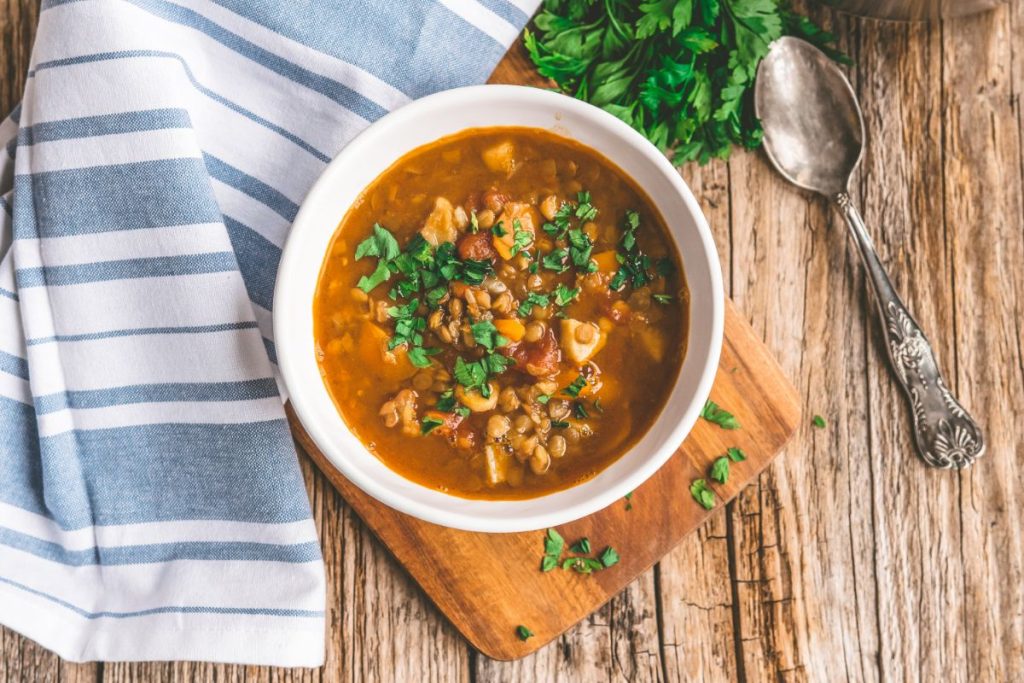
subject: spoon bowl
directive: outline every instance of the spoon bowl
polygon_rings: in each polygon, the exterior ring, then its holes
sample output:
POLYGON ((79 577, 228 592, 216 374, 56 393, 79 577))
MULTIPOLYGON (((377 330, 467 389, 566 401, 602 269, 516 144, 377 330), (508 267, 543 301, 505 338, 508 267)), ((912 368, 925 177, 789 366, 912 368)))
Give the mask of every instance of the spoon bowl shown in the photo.
POLYGON ((864 145, 864 124, 854 92, 839 68, 822 52, 805 41, 784 36, 773 43, 771 49, 759 66, 754 98, 755 110, 765 130, 764 147, 771 162, 782 175, 799 187, 833 197, 847 190, 849 178, 860 161, 864 145))

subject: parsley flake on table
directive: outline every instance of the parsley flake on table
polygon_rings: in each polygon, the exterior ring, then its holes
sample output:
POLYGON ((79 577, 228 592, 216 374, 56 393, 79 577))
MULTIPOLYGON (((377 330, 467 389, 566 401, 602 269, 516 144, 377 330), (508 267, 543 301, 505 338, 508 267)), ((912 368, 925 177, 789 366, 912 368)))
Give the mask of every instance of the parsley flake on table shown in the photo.
POLYGON ((632 510, 632 499, 635 492, 631 491, 624 495, 624 500, 626 501, 625 510, 628 511, 632 510))
POLYGON ((516 633, 518 637, 521 641, 525 641, 531 637, 535 635, 529 628, 524 625, 518 625, 516 628, 516 633))
POLYGON ((720 408, 715 402, 708 400, 700 413, 702 418, 727 430, 735 430, 741 428, 735 417, 727 411, 720 408))
POLYGON ((610 567, 619 562, 620 557, 617 551, 609 545, 600 555, 599 559, 604 568, 610 567))
POLYGON ((779 0, 653 0, 642 2, 596 2, 592 0, 547 0, 533 22, 534 30, 524 31, 524 45, 539 74, 552 79, 562 91, 608 111, 639 131, 662 150, 674 149, 673 162, 727 158, 733 146, 755 148, 761 144, 762 129, 753 112, 752 93, 756 71, 771 42, 783 35, 795 35, 816 44, 837 61, 849 61, 829 46, 835 38, 779 0))
POLYGON ((710 472, 710 477, 714 480, 720 483, 726 483, 728 479, 729 473, 730 460, 725 456, 721 456, 713 462, 710 472))
POLYGON ((727 449, 727 454, 730 460, 734 462, 741 462, 746 460, 746 456, 744 452, 740 448, 736 447, 731 447, 727 449))
POLYGON ((584 537, 570 547, 570 552, 581 554, 589 554, 591 550, 590 542, 588 538, 584 537))
POLYGON ((715 505, 715 498, 714 494, 704 479, 697 479, 690 485, 690 492, 693 498, 707 510, 713 509, 715 505))
POLYGON ((812 420, 812 425, 817 428, 821 429, 826 428, 827 424, 824 418, 819 415, 815 415, 812 420))

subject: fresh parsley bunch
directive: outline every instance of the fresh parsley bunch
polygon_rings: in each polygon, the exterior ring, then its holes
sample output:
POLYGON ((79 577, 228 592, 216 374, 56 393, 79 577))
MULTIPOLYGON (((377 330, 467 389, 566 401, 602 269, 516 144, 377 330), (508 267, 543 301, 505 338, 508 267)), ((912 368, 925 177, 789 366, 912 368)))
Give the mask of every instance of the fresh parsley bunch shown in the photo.
POLYGON ((665 152, 673 148, 676 163, 697 160, 702 164, 713 158, 727 158, 734 144, 753 149, 761 144, 762 129, 753 112, 752 89, 757 67, 772 41, 785 34, 798 36, 827 51, 833 58, 845 62, 845 57, 829 47, 835 38, 778 0, 547 0, 534 21, 536 33, 525 31, 524 43, 540 74, 553 79, 563 91, 605 109, 638 130, 665 152))

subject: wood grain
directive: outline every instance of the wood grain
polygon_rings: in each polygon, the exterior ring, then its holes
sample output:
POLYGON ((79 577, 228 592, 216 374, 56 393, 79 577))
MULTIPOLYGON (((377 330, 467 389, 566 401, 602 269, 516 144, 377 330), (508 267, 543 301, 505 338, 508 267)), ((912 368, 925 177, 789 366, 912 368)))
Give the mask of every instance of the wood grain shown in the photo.
MULTIPOLYGON (((1017 1, 986 15, 926 26, 852 19, 811 6, 812 13, 833 27, 856 64, 849 72, 865 111, 870 143, 855 190, 886 263, 938 349, 941 362, 965 404, 984 419, 990 451, 970 472, 928 472, 913 455, 904 411, 879 349, 879 331, 845 227, 821 200, 795 192, 778 180, 758 152, 683 171, 714 229, 730 294, 798 387, 804 415, 822 414, 829 422, 823 431, 805 423, 782 457, 726 508, 596 613, 537 653, 515 663, 498 662, 471 651, 307 461, 303 463, 328 562, 330 639, 327 666, 315 671, 185 664, 69 665, 10 631, 0 631, 0 681, 308 680, 405 681, 410 679, 466 681, 726 680, 912 680, 1024 681, 1022 581, 1024 490, 1020 425, 1024 423, 1024 216, 1021 201, 1024 172, 1024 2, 1017 1)), ((20 96, 36 15, 34 0, 0 0, 0 105, 8 110, 20 96)), ((504 83, 520 79, 526 64, 516 51, 495 73, 504 83)))
POLYGON ((289 418, 300 445, 366 523, 454 625, 478 650, 498 660, 512 660, 533 652, 608 601, 637 576, 647 570, 710 515, 688 495, 689 484, 706 476, 713 461, 735 445, 746 453, 746 461, 732 464, 728 482, 713 487, 723 502, 733 497, 766 466, 793 434, 800 417, 795 390, 787 382, 774 360, 732 306, 727 305, 722 355, 711 398, 734 413, 742 428, 733 432, 700 420, 672 459, 637 490, 630 504, 616 503, 584 519, 558 527, 568 544, 585 537, 592 540, 595 553, 613 545, 622 558, 614 568, 584 578, 573 572, 557 571, 545 574, 538 570, 543 544, 543 532, 508 534, 471 533, 436 526, 397 512, 369 497, 343 477, 317 448, 289 407, 289 418), (517 625, 526 624, 536 635, 524 642, 514 635, 517 625))

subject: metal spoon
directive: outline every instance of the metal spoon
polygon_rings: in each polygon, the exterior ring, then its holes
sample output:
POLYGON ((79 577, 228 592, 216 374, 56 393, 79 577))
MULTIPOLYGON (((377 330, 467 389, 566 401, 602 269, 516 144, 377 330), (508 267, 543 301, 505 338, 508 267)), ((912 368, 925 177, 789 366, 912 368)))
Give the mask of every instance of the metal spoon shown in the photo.
POLYGON ((755 108, 764 130, 764 147, 771 162, 783 176, 793 184, 829 197, 843 214, 858 247, 882 316, 889 357, 911 405, 915 443, 926 464, 940 468, 965 468, 985 452, 984 436, 976 423, 951 394, 938 369, 935 355, 926 337, 899 297, 878 257, 861 215, 853 205, 848 190, 849 178, 861 159, 864 143, 864 124, 855 94, 841 71, 821 51, 803 40, 787 37, 775 41, 759 66, 755 90, 755 108))

